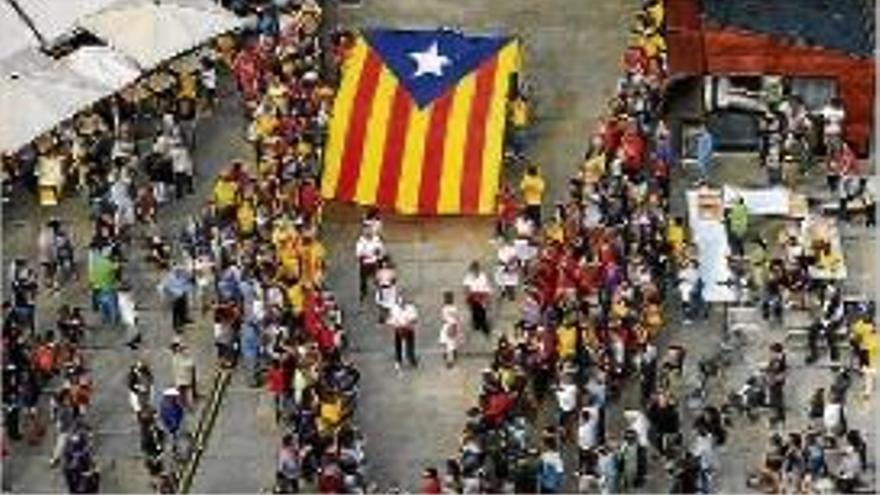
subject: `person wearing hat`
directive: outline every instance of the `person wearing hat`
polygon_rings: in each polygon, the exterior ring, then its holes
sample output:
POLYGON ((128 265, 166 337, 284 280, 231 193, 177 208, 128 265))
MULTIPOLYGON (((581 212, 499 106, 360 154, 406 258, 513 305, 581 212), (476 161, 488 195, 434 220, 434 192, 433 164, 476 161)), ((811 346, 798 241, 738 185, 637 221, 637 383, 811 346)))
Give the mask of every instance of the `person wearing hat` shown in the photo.
POLYGON ((185 410, 180 399, 180 393, 177 388, 171 387, 165 390, 159 404, 159 415, 160 421, 164 429, 171 439, 172 450, 176 455, 179 451, 179 445, 185 417, 185 410))
POLYGON ((191 408, 197 396, 196 389, 196 367, 195 362, 189 351, 188 347, 181 341, 179 336, 175 336, 170 347, 171 353, 172 373, 175 386, 179 393, 183 407, 191 408))

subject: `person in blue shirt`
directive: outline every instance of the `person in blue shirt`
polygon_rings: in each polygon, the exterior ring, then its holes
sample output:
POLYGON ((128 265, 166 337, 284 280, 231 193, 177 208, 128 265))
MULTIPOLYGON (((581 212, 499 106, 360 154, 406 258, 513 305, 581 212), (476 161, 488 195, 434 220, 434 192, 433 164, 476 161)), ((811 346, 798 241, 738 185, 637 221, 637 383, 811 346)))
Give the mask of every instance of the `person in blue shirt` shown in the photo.
POLYGON ((182 267, 174 267, 165 276, 160 283, 159 287, 160 291, 172 301, 172 325, 175 332, 180 332, 186 324, 191 322, 188 315, 188 296, 193 287, 192 278, 190 274, 182 267))
POLYGON ((714 138, 707 128, 705 124, 702 124, 696 136, 696 156, 697 162, 702 179, 706 179, 708 176, 709 169, 713 155, 715 146, 714 138))
POLYGON ((179 397, 179 391, 175 388, 168 388, 164 392, 159 405, 159 415, 162 426, 171 438, 173 452, 177 452, 178 442, 182 429, 184 419, 185 411, 179 397))

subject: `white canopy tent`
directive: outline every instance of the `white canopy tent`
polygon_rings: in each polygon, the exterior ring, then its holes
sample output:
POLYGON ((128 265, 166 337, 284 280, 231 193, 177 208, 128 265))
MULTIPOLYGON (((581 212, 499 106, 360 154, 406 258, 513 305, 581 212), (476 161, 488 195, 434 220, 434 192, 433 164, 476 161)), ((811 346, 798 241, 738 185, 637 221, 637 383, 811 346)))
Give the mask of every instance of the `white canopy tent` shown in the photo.
POLYGON ((20 7, 33 23, 37 31, 49 42, 71 32, 75 26, 77 21, 104 9, 121 0, 16 0, 20 7))
POLYGON ((83 108, 105 96, 108 90, 87 79, 77 76, 68 71, 46 70, 13 77, 0 78, 0 106, 3 110, 3 116, 0 120, 0 150, 13 151, 25 145, 36 137, 48 131, 83 108))
POLYGON ((14 54, 30 48, 39 46, 39 40, 27 26, 12 7, 4 1, 0 1, 0 30, 3 41, 0 45, 0 60, 5 59, 14 54))
POLYGON ((59 63, 72 72, 84 78, 90 79, 109 90, 108 94, 121 89, 132 83, 140 77, 141 72, 136 63, 124 55, 108 47, 100 46, 86 46, 80 48, 59 61, 59 63))
POLYGON ((62 58, 55 60, 40 52, 38 39, 8 2, 0 0, 0 26, 4 31, 4 42, 0 47, 0 151, 14 151, 91 104, 131 84, 146 71, 225 32, 242 27, 242 21, 209 0, 18 0, 22 11, 42 11, 31 21, 37 26, 43 25, 43 37, 50 40, 73 32, 76 26, 85 29, 105 42, 110 46, 83 46, 62 58))
POLYGON ((116 50, 132 58, 144 69, 149 69, 222 33, 239 28, 242 24, 241 20, 208 0, 189 1, 185 3, 157 2, 153 0, 134 0, 118 4, 81 20, 78 24, 85 29, 106 42, 116 50))

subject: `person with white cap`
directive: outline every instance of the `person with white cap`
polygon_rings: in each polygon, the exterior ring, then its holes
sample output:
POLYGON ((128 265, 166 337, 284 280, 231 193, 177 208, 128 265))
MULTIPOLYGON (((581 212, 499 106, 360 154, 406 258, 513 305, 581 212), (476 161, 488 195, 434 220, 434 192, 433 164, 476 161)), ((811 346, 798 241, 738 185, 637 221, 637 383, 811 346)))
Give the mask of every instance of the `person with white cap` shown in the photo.
POLYGON ((176 454, 179 452, 178 445, 183 429, 185 414, 185 410, 182 406, 178 389, 173 386, 164 390, 159 406, 159 415, 161 423, 166 432, 171 438, 172 451, 176 454))

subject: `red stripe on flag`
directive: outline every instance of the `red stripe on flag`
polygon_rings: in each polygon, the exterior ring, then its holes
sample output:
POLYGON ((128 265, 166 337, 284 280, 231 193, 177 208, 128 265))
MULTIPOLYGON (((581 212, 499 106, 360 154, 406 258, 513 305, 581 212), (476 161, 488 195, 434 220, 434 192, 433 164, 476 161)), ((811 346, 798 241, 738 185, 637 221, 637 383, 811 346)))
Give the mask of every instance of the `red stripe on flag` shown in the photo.
POLYGON ((476 87, 471 104, 471 109, 464 153, 464 160, 461 183, 460 204, 460 210, 462 214, 470 214, 478 212, 480 194, 482 170, 482 161, 484 149, 488 114, 494 87, 495 74, 498 63, 498 56, 496 55, 484 63, 477 73, 476 87))
POLYGON ((444 159, 444 147, 448 119, 456 87, 453 87, 433 103, 433 108, 426 137, 419 194, 419 214, 435 214, 437 211, 442 170, 444 159))
POLYGON ((382 64, 378 56, 372 49, 368 49, 367 56, 361 69, 358 85, 347 128, 345 145, 341 165, 337 194, 337 198, 343 200, 352 200, 355 194, 363 154, 367 123, 369 119, 375 92, 377 87, 382 64))
POLYGON ((412 100, 403 86, 398 84, 395 93, 387 128, 380 178, 376 199, 377 206, 382 209, 393 209, 396 203, 403 156, 406 140, 409 117, 413 106, 412 100))

